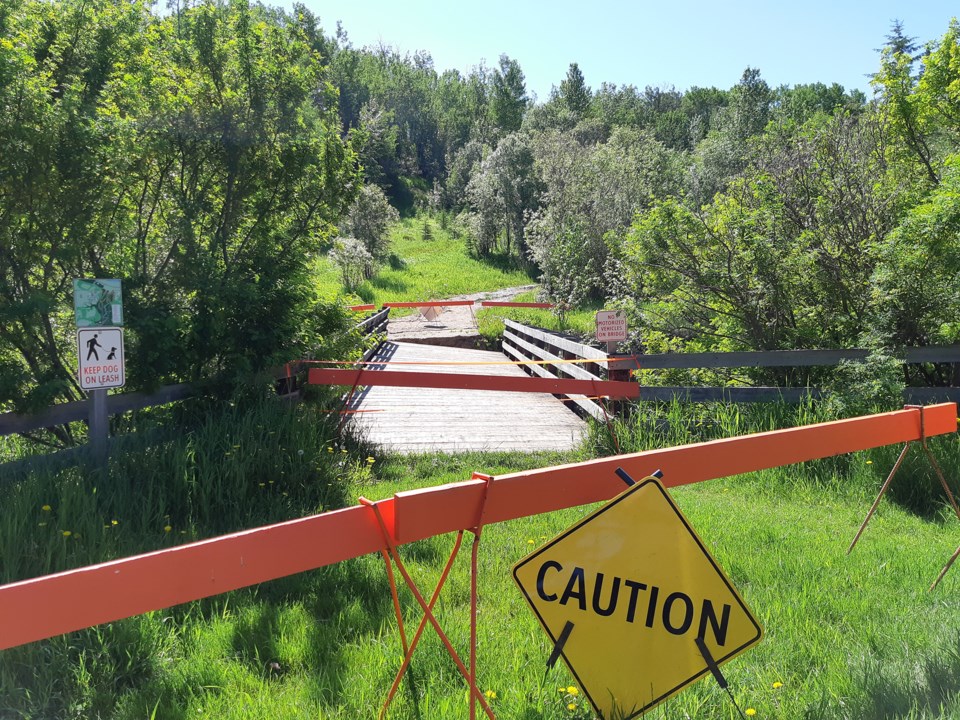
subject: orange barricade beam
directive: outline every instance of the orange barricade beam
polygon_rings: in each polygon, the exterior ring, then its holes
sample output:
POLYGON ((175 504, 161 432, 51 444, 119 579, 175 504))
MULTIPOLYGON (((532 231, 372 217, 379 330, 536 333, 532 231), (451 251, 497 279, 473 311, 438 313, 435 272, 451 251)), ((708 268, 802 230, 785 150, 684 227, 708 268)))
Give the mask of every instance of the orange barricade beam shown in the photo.
MULTIPOLYGON (((0 650, 298 573, 385 549, 383 531, 368 507, 353 507, 16 583, 0 587, 0 650)), ((624 487, 614 471, 617 466, 638 477, 659 467, 665 474, 663 485, 670 487, 888 445, 921 440, 921 411, 926 438, 957 431, 957 404, 944 404, 651 451, 505 475, 491 481, 479 479, 400 493, 376 504, 395 545, 477 526, 478 508, 482 508, 484 525, 614 498, 624 487)))
MULTIPOLYGON (((664 472, 663 486, 671 487, 921 439, 920 409, 908 409, 888 413, 724 439, 703 443, 615 456, 579 463, 498 476, 486 492, 485 523, 494 523, 610 499, 623 490, 623 483, 614 472, 618 466, 634 477, 642 477, 659 468, 664 472)), ((397 493, 395 497, 395 536, 398 542, 407 543, 471 526, 484 491, 485 481, 471 481, 397 493)), ((957 432, 957 403, 947 403, 923 408, 926 437, 957 432)))
POLYGON ((531 308, 549 309, 554 307, 553 303, 535 302, 518 302, 496 301, 481 301, 481 307, 508 307, 531 308))
POLYGON ((367 311, 376 309, 377 306, 374 304, 365 304, 361 305, 348 306, 351 311, 367 311))
POLYGON ((433 301, 411 302, 398 302, 384 303, 382 307, 389 308, 409 308, 432 307, 472 306, 476 302, 472 300, 464 300, 460 301, 450 300, 445 301, 433 301))
POLYGON ((312 368, 308 375, 308 383, 313 384, 353 386, 357 385, 498 391, 517 392, 532 392, 574 395, 599 395, 622 398, 639 398, 640 387, 636 383, 623 381, 600 381, 554 378, 494 376, 487 375, 417 372, 392 372, 312 368))
MULTIPOLYGON (((0 587, 0 650, 48 637, 195 600, 328 565, 380 550, 384 543, 379 524, 367 507, 357 506, 127 558, 19 582, 0 587)), ((378 503, 386 522, 393 523, 393 499, 378 503)))

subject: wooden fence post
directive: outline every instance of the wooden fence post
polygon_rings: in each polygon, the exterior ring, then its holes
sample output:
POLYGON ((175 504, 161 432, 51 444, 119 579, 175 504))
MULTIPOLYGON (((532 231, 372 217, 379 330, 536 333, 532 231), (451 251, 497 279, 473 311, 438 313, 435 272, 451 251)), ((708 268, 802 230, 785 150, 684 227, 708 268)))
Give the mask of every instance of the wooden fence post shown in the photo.
POLYGON ((107 389, 94 389, 89 392, 89 440, 95 464, 106 469, 107 455, 107 442, 109 434, 109 416, 107 410, 107 389))

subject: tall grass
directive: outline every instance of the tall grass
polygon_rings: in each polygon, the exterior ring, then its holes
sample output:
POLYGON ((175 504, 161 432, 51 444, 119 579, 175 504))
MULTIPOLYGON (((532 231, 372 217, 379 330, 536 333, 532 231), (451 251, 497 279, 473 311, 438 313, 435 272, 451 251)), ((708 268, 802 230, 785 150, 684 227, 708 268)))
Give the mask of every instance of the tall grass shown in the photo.
MULTIPOLYGON (((338 417, 310 404, 292 405, 274 398, 245 398, 213 410, 199 406, 180 415, 176 433, 144 440, 132 438, 113 450, 107 469, 83 465, 57 471, 43 465, 2 479, 6 501, 0 507, 0 581, 6 583, 342 507, 350 486, 370 474, 364 449, 336 439, 338 417)), ((177 638, 161 614, 151 614, 0 653, 0 717, 92 717, 112 709, 118 697, 171 662, 170 652, 177 638)), ((198 608, 218 606, 218 600, 186 606, 186 618, 198 608)))
MULTIPOLYGON (((600 455, 627 453, 699 442, 836 420, 833 404, 810 400, 799 404, 771 403, 734 404, 730 403, 639 403, 630 416, 611 418, 610 424, 596 423, 591 425, 588 441, 592 453, 600 455)), ((867 492, 877 489, 874 468, 893 468, 902 446, 886 446, 858 454, 832 457, 806 463, 803 472, 793 476, 795 481, 822 487, 841 480, 845 487, 867 492), (854 472, 854 468, 862 468, 870 466, 871 473, 854 472)), ((929 517, 941 513, 948 502, 939 479, 918 443, 914 443, 889 491, 889 497, 909 511, 929 517)), ((960 474, 960 442, 955 434, 928 439, 928 443, 956 493, 960 474)))
POLYGON ((130 438, 112 453, 106 470, 85 464, 57 471, 38 463, 37 468, 3 479, 6 501, 0 508, 0 581, 9 582, 130 553, 145 551, 343 505, 346 482, 355 468, 348 467, 335 441, 337 417, 310 405, 290 405, 273 398, 239 400, 215 411, 197 411, 195 417, 181 417, 182 425, 164 437, 130 438))

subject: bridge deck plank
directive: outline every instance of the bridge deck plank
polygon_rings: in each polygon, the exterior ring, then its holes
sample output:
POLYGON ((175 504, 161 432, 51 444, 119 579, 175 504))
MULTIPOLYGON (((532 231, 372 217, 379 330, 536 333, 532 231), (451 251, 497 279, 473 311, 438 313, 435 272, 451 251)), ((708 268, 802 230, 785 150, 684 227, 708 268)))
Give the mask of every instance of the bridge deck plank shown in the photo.
MULTIPOLYGON (((371 443, 392 451, 411 454, 421 452, 518 451, 569 450, 578 444, 586 430, 586 423, 551 395, 523 393, 409 388, 376 386, 357 391, 349 409, 362 411, 351 416, 350 424, 371 443)), ((455 373, 480 373, 523 377, 524 372, 501 353, 403 342, 387 342, 371 360, 417 364, 385 364, 385 370, 395 372, 409 371, 455 373), (460 365, 430 365, 439 362, 467 362, 478 364, 460 365)))

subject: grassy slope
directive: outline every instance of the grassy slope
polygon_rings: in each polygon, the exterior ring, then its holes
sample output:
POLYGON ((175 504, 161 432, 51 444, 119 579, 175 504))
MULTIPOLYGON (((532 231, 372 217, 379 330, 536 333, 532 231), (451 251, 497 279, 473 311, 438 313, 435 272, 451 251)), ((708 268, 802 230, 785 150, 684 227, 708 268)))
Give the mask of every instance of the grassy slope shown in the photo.
MULTIPOLYGON (((468 254, 464 240, 443 229, 435 221, 424 218, 404 219, 391 230, 391 254, 388 261, 371 280, 364 282, 356 291, 356 299, 366 303, 399 302, 448 298, 452 296, 531 284, 529 276, 497 256, 488 262, 479 261, 468 254), (428 224, 431 239, 424 240, 424 229, 428 224)), ((322 258, 318 265, 321 286, 333 293, 341 291, 339 272, 327 258, 322 258)))
MULTIPOLYGON (((533 280, 503 256, 495 256, 485 261, 478 260, 468 253, 464 239, 443 228, 433 218, 417 217, 404 220, 392 228, 391 256, 373 278, 365 282, 352 294, 347 294, 342 287, 338 270, 328 258, 319 258, 317 266, 318 281, 323 292, 331 295, 344 294, 357 303, 399 302, 448 298, 454 296, 532 284, 533 280), (430 239, 424 240, 424 229, 428 224, 430 239)), ((503 333, 503 317, 552 330, 576 333, 588 337, 594 333, 594 315, 602 306, 596 304, 572 310, 561 321, 552 310, 495 308, 476 311, 480 334, 493 341, 503 333)), ((518 295, 517 300, 531 302, 539 299, 535 290, 518 295)))

